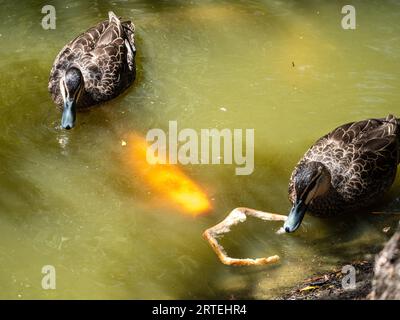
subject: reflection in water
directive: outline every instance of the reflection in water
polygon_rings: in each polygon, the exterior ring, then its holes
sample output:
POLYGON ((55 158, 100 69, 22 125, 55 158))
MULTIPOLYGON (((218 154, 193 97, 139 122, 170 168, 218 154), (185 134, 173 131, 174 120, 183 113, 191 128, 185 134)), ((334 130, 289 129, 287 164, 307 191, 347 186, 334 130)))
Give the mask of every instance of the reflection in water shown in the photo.
MULTIPOLYGON (((65 150, 69 142, 69 137, 67 133, 63 132, 62 132, 58 134, 58 136, 57 140, 61 148, 65 150)), ((64 152, 63 154, 65 154, 64 152)))
MULTIPOLYGON (((286 194, 290 172, 306 149, 318 138, 343 123, 370 117, 383 117, 390 113, 400 116, 400 76, 399 5, 394 1, 352 1, 360 18, 356 30, 346 31, 341 28, 340 4, 330 1, 252 1, 206 1, 90 0, 53 1, 57 14, 57 29, 48 31, 40 28, 42 0, 24 1, 2 1, 0 31, 0 298, 268 298, 311 274, 376 251, 390 235, 398 218, 386 215, 360 215, 324 220, 309 216, 295 235, 275 235, 282 223, 265 224, 250 219, 221 240, 231 257, 256 257, 277 254, 282 258, 278 265, 262 268, 230 268, 222 265, 201 236, 203 231, 219 222, 234 208, 242 206, 284 214, 291 208, 286 194), (80 115, 79 125, 70 132, 59 131, 60 114, 47 93, 48 76, 55 57, 66 42, 106 17, 109 10, 134 22, 137 28, 137 80, 132 88, 116 99, 80 115), (140 147, 140 142, 131 141, 126 135, 133 131, 143 138, 149 129, 160 128, 167 132, 166 126, 171 119, 186 128, 230 128, 255 129, 255 170, 250 176, 234 176, 235 165, 201 165, 172 168, 179 192, 166 188, 170 170, 153 169, 134 161, 132 150, 140 147), (57 290, 41 290, 41 268, 48 264, 56 266, 57 290), (195 216, 179 213, 192 211, 185 205, 194 195, 198 207, 210 213, 195 216), (392 227, 388 234, 381 230, 392 227)), ((389 211, 399 211, 398 196, 400 189, 398 180, 385 200, 389 211)), ((375 211, 385 211, 385 206, 380 204, 375 211)))

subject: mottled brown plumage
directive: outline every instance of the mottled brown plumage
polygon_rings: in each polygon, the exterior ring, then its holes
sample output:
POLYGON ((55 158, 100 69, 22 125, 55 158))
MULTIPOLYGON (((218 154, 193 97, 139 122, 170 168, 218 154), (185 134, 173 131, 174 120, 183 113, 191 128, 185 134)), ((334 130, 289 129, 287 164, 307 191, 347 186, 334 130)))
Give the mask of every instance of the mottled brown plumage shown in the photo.
POLYGON ((135 78, 135 55, 136 51, 134 38, 135 32, 135 27, 130 21, 122 22, 117 18, 113 12, 109 12, 109 19, 98 24, 80 35, 66 45, 60 52, 56 58, 51 71, 49 81, 48 88, 53 100, 59 107, 63 108, 63 98, 60 88, 60 79, 65 76, 66 71, 73 67, 79 69, 83 77, 84 87, 76 102, 76 109, 83 109, 114 98, 131 85, 135 78))
POLYGON ((394 181, 399 160, 400 122, 394 116, 390 115, 384 119, 371 119, 342 125, 318 140, 305 154, 294 169, 289 182, 289 200, 294 204, 298 199, 299 195, 305 187, 301 185, 302 181, 312 181, 307 175, 309 171, 314 173, 313 166, 319 166, 326 171, 326 176, 330 176, 330 185, 326 191, 315 197, 307 204, 307 211, 317 216, 328 216, 364 208, 378 199, 387 191, 394 181))

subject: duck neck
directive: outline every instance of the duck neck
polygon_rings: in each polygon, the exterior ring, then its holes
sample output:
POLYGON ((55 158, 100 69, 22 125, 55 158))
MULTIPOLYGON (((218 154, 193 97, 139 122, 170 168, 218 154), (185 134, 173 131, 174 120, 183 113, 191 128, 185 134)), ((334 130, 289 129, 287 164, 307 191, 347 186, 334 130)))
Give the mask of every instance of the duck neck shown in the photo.
POLYGON ((337 211, 341 209, 343 203, 343 199, 338 192, 333 186, 330 182, 328 189, 324 194, 320 196, 315 198, 309 205, 309 209, 310 213, 316 216, 327 216, 334 215, 337 211))

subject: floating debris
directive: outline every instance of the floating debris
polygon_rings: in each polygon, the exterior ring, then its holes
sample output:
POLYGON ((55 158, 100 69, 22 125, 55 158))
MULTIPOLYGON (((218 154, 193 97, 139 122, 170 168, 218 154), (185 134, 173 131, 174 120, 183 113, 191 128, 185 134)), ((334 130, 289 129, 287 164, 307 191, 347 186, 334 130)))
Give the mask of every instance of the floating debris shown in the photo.
POLYGON ((391 228, 392 227, 388 226, 382 229, 384 230, 381 230, 385 233, 389 232, 391 228))
POLYGON ((300 288, 300 292, 309 291, 314 290, 318 288, 318 286, 307 286, 305 287, 301 289, 300 288))

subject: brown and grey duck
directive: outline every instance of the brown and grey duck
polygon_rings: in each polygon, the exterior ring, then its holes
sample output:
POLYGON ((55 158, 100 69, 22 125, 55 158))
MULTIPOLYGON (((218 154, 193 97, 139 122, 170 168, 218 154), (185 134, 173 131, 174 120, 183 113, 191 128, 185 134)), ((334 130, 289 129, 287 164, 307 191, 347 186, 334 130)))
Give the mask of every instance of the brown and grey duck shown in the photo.
POLYGON ((71 129, 75 124, 77 110, 81 110, 114 98, 120 94, 131 85, 135 78, 135 56, 136 52, 134 39, 135 31, 134 25, 129 21, 122 22, 113 12, 109 12, 109 19, 102 22, 88 30, 67 44, 56 57, 50 75, 48 88, 53 100, 63 111, 61 124, 64 129, 71 129))
POLYGON ((344 124, 321 138, 312 145, 296 166, 291 176, 289 184, 289 199, 293 205, 284 226, 285 232, 293 232, 299 227, 306 212, 316 216, 331 216, 364 208, 379 199, 390 187, 394 182, 399 161, 400 135, 400 120, 396 119, 392 114, 383 119, 371 119, 344 124))

